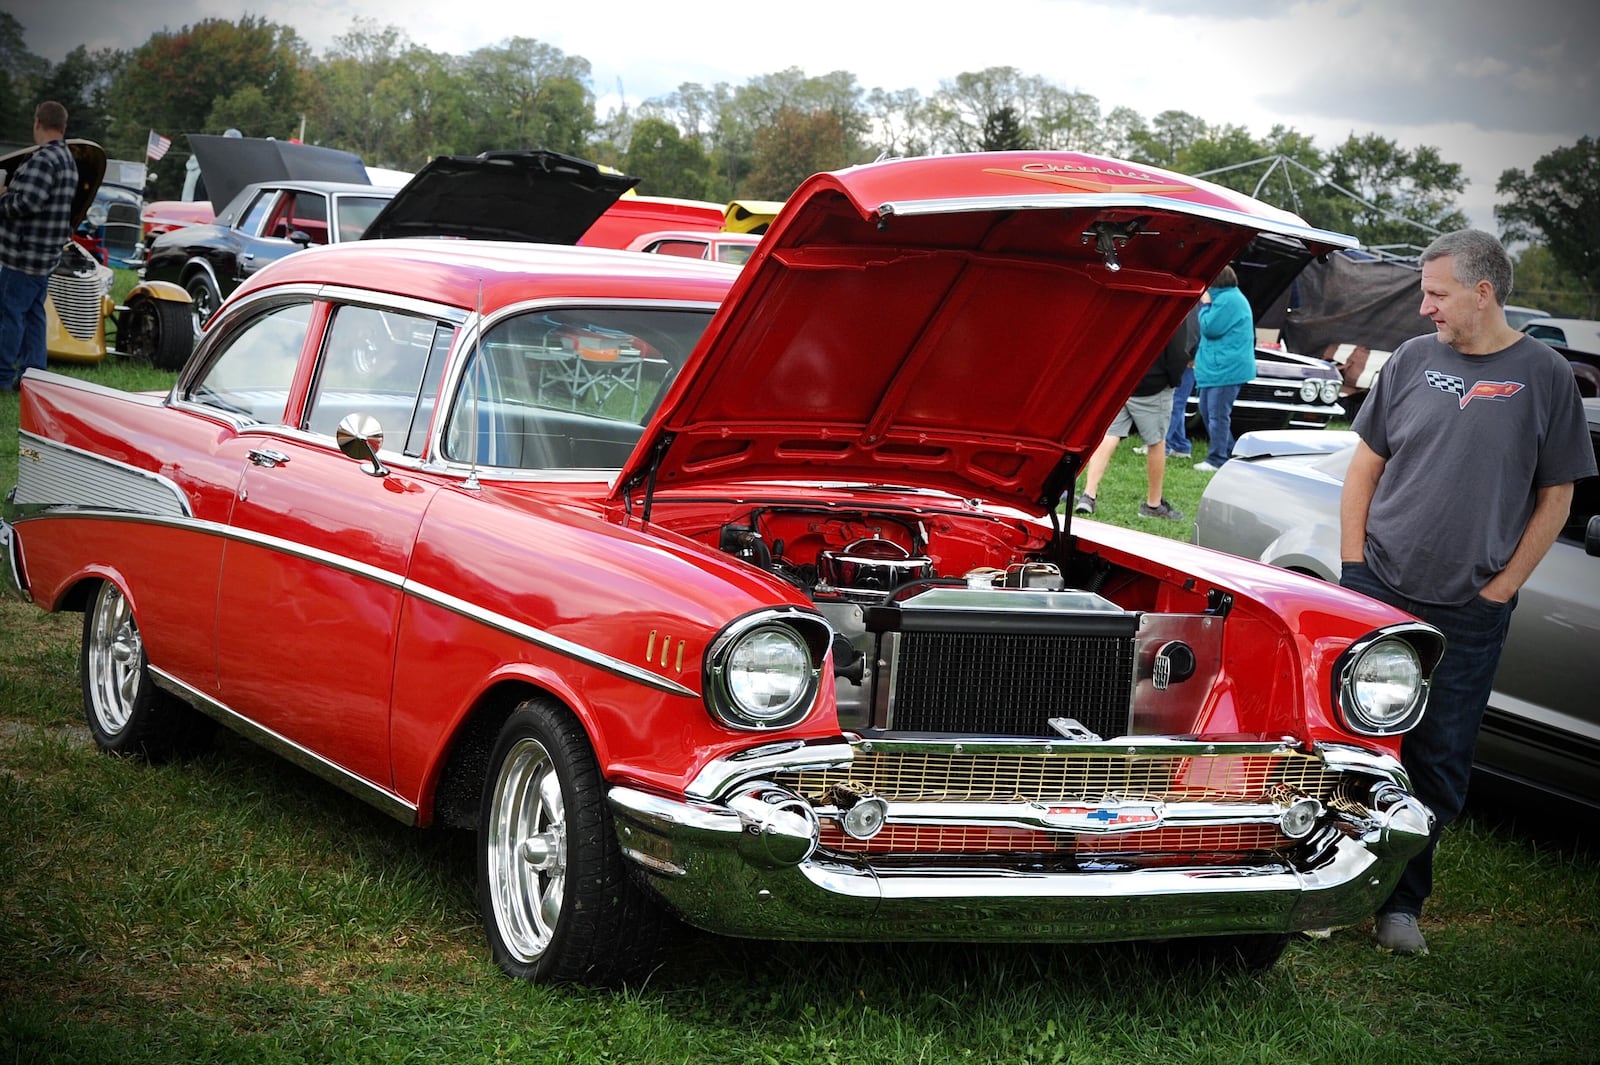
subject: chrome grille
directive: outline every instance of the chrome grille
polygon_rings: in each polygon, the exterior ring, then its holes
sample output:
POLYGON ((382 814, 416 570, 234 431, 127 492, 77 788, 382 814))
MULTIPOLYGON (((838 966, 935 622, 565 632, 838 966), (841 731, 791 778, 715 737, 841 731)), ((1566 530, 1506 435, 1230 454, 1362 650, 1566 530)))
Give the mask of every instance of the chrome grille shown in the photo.
POLYGON ((1163 802, 1204 801, 1260 801, 1270 785, 1281 784, 1330 804, 1342 777, 1313 756, 1291 753, 1272 754, 1166 755, 1065 755, 959 754, 908 752, 858 752, 850 766, 780 773, 773 779, 815 803, 825 803, 834 786, 846 784, 856 793, 877 795, 891 802, 1098 802, 1111 795, 1125 801, 1163 802))
POLYGON ((71 335, 80 340, 90 340, 96 337, 100 325, 102 284, 98 274, 91 273, 81 276, 57 274, 50 275, 48 289, 51 301, 64 327, 71 335))
POLYGON ((902 731, 1023 736, 1054 736, 1050 717, 1071 717, 1102 737, 1126 735, 1130 730, 1134 640, 1126 637, 1052 633, 950 632, 905 632, 898 636, 890 727, 902 731))
POLYGON ((103 228, 102 241, 108 251, 120 258, 127 258, 133 255, 142 236, 142 226, 139 209, 135 205, 118 202, 109 205, 107 209, 107 222, 103 228))

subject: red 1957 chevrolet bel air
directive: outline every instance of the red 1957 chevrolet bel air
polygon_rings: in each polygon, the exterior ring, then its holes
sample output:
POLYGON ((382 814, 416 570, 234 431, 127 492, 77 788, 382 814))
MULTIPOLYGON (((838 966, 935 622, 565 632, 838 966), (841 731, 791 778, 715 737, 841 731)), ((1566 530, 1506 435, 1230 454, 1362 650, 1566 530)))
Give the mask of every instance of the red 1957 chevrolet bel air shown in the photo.
POLYGON ((169 394, 130 394, 31 370, 22 383, 19 479, 7 506, 6 550, 17 584, 43 609, 83 612, 82 688, 93 738, 108 752, 158 758, 195 751, 218 720, 408 823, 476 829, 480 908, 493 958, 514 977, 616 984, 650 971, 677 921, 735 936, 832 940, 1179 940, 1252 967, 1272 965, 1292 932, 1370 915, 1431 828, 1395 753, 1423 712, 1439 633, 1378 602, 1249 561, 1060 514, 1056 504, 1156 352, 1219 268, 1262 232, 1320 251, 1352 242, 1228 190, 1175 174, 1082 154, 1013 152, 890 161, 812 177, 789 200, 743 270, 714 262, 507 241, 379 239, 305 250, 260 271, 225 303, 169 394))

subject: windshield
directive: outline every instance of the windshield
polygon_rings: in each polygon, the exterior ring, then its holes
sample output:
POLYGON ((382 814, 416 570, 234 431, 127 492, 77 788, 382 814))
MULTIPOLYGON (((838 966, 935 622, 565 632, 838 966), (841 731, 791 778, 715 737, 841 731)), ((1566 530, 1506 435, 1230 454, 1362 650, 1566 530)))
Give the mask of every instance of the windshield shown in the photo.
POLYGON ((442 451, 448 460, 517 469, 619 469, 630 455, 666 386, 675 378, 710 320, 710 310, 670 310, 629 307, 544 310, 516 315, 492 324, 471 356, 459 384, 445 428, 442 451))

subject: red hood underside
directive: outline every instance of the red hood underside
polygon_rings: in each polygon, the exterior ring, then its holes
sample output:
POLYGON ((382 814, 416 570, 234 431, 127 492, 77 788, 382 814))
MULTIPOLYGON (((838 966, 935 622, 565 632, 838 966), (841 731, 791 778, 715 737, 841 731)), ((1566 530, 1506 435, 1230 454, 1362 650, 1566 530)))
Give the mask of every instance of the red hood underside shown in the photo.
POLYGON ((1179 175, 1076 154, 1031 152, 935 157, 876 164, 812 178, 790 199, 753 256, 660 409, 619 482, 624 492, 653 472, 658 488, 734 480, 837 479, 932 488, 1040 512, 1049 509, 1209 280, 1260 232, 1278 233, 1318 251, 1354 243, 1240 194, 1179 175))

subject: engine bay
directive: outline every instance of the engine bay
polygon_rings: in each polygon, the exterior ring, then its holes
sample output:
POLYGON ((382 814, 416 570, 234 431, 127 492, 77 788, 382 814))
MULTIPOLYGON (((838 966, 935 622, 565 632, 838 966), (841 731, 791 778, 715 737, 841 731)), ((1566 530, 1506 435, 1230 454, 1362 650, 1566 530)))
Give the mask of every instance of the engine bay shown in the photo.
POLYGON ((834 629, 832 659, 840 726, 859 731, 1106 739, 1124 735, 1192 732, 1220 663, 1223 610, 1157 611, 1152 578, 1115 568, 1093 552, 1059 557, 1060 534, 1018 515, 930 508, 860 509, 779 504, 753 507, 715 529, 718 548, 799 588, 834 629))

